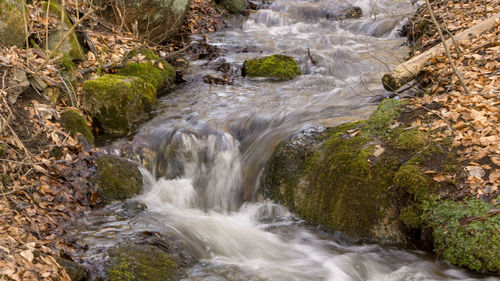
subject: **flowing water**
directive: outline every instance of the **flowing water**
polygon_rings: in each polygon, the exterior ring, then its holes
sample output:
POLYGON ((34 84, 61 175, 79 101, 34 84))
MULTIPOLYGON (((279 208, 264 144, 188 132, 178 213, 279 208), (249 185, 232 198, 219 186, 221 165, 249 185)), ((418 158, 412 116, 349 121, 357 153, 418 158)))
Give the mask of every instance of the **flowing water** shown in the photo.
POLYGON ((188 270, 184 280, 437 280, 474 280, 479 277, 433 259, 423 252, 402 250, 376 245, 353 245, 337 236, 306 225, 280 205, 258 198, 258 183, 263 167, 278 143, 292 133, 315 125, 334 125, 367 117, 373 110, 374 104, 387 94, 381 87, 380 78, 387 68, 398 63, 407 51, 404 45, 405 39, 397 37, 397 30, 414 10, 407 0, 363 0, 352 3, 362 8, 364 16, 360 19, 334 21, 332 17, 348 2, 332 0, 313 2, 298 0, 277 0, 268 7, 250 15, 239 27, 209 35, 206 42, 227 51, 215 61, 199 60, 193 62, 185 76, 188 81, 184 87, 163 98, 157 117, 142 126, 134 140, 135 145, 149 149, 155 157, 149 160, 149 169, 143 168, 144 192, 134 200, 147 204, 147 210, 133 215, 128 214, 123 204, 116 204, 91 213, 79 222, 76 236, 90 247, 85 257, 90 260, 103 257, 103 250, 141 231, 169 233, 181 241, 198 262, 188 270), (247 79, 239 76, 241 64, 247 59, 275 53, 290 55, 298 61, 303 75, 291 81, 285 82, 247 79), (229 72, 235 80, 233 85, 209 85, 202 82, 204 75, 217 75, 217 65, 223 62, 231 64, 229 72))

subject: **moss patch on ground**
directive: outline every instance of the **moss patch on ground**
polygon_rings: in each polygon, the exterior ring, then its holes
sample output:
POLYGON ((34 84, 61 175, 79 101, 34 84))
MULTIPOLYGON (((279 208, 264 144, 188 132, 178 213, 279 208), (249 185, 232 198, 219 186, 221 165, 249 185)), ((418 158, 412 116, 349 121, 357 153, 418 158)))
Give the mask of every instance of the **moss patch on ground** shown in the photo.
MULTIPOLYGON (((440 200, 433 198, 423 202, 423 222, 433 228, 433 233, 435 250, 443 259, 447 260, 456 265, 468 267, 473 270, 485 272, 500 272, 500 215, 496 206, 491 203, 487 203, 477 199, 467 199, 458 201, 448 200, 440 200)), ((499 196, 496 201, 500 200, 499 196)))
POLYGON ((95 80, 88 80, 83 83, 83 107, 95 120, 105 133, 121 135, 125 135, 131 131, 139 121, 143 120, 146 116, 146 112, 150 110, 157 101, 156 94, 156 88, 140 78, 107 74, 95 80))
POLYGON ((94 137, 90 127, 83 116, 78 110, 74 109, 66 109, 61 115, 61 123, 64 128, 73 135, 77 133, 81 133, 87 140, 92 146, 94 143, 94 137))
POLYGON ((133 163, 126 159, 112 156, 102 156, 97 159, 97 166, 96 185, 101 201, 105 203, 109 203, 115 200, 124 200, 132 197, 140 193, 142 186, 142 176, 136 164, 133 163))
POLYGON ((109 250, 110 261, 106 271, 108 276, 108 280, 113 281, 149 281, 170 280, 175 276, 178 266, 175 260, 162 250, 157 247, 149 245, 125 245, 109 250))
POLYGON ((301 74, 300 70, 296 61, 291 57, 283 55, 274 55, 257 59, 244 61, 243 75, 252 78, 270 78, 283 81, 286 80, 290 80, 301 74))

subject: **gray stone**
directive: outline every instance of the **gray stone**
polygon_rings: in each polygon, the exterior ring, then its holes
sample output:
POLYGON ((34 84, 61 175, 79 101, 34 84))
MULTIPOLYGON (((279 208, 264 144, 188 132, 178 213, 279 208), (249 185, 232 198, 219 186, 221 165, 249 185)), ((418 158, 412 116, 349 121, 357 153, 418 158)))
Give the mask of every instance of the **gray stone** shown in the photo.
POLYGON ((17 100, 20 94, 27 90, 27 89, 30 85, 25 71, 18 69, 14 69, 12 75, 9 80, 7 84, 8 101, 10 104, 14 104, 17 100))
POLYGON ((0 0, 0 41, 4 46, 9 47, 13 46, 24 47, 26 34, 24 25, 25 21, 23 17, 22 2, 21 0, 0 0))

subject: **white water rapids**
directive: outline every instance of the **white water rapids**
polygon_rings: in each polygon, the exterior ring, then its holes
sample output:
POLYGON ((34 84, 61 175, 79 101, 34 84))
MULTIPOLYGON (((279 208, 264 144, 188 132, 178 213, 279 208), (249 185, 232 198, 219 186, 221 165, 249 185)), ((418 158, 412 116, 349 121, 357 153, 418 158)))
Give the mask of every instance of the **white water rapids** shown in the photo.
MULTIPOLYGON (((141 231, 172 232, 189 246, 199 262, 188 270, 184 280, 197 281, 242 280, 297 281, 426 280, 476 280, 481 278, 442 262, 437 262, 424 252, 403 250, 375 245, 352 245, 337 236, 305 224, 281 206, 272 202, 257 199, 258 179, 264 165, 279 142, 287 136, 311 125, 326 124, 332 125, 367 117, 372 111, 375 100, 386 95, 380 84, 381 75, 391 66, 397 64, 405 54, 404 39, 397 36, 397 30, 414 10, 407 0, 373 0, 351 1, 355 5, 361 7, 364 15, 361 19, 334 21, 322 16, 334 13, 346 2, 331 0, 310 1, 298 0, 277 0, 267 9, 260 10, 245 20, 241 27, 209 35, 208 42, 227 50, 222 59, 234 65, 242 64, 244 60, 274 53, 283 53, 297 58, 303 75, 289 82, 254 81, 238 76, 237 68, 233 67, 234 85, 227 86, 203 84, 203 74, 213 74, 212 62, 204 60, 194 62, 187 73, 188 85, 161 99, 162 106, 156 117, 141 128, 135 140, 137 145, 150 147, 157 155, 152 170, 142 169, 145 191, 135 199, 148 205, 146 212, 123 217, 124 204, 116 204, 91 213, 79 223, 77 236, 90 247, 86 258, 90 260, 125 238, 141 231), (230 51, 255 46, 257 51, 230 51)), ((486 280, 500 280, 491 276, 486 280)))

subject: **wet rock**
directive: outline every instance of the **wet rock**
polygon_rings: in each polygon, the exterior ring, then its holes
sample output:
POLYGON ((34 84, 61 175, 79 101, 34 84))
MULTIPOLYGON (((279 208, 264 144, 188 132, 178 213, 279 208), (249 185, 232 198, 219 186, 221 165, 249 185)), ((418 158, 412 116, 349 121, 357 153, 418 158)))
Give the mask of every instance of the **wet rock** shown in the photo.
POLYGON ((271 55, 273 56, 262 57, 264 58, 254 59, 245 61, 243 66, 242 75, 247 77, 254 78, 267 78, 284 81, 285 80, 290 80, 301 74, 297 62, 291 57, 283 55, 271 55))
POLYGON ((97 166, 96 185, 101 201, 105 203, 109 203, 115 200, 124 200, 132 197, 140 193, 142 186, 142 176, 136 164, 126 159, 113 156, 102 156, 97 159, 97 166))
POLYGON ((247 9, 248 5, 248 1, 246 0, 216 0, 216 3, 221 5, 231 13, 236 14, 240 14, 244 12, 247 9))
POLYGON ((8 78, 7 83, 8 102, 12 104, 14 104, 17 100, 17 99, 23 92, 27 90, 30 85, 29 81, 28 80, 26 72, 22 70, 15 68, 17 69, 13 69, 12 75, 8 78))
POLYGON ((57 263, 63 267, 65 267, 64 268, 71 279, 73 281, 78 281, 85 280, 86 276, 86 270, 84 266, 75 262, 65 259, 57 257, 55 258, 57 262, 57 263))
POLYGON ((61 113, 60 119, 61 117, 61 123, 64 129, 69 132, 74 136, 77 133, 81 133, 91 145, 94 144, 94 137, 92 133, 91 129, 87 122, 83 116, 78 110, 74 109, 68 109, 61 113))
POLYGON ((103 131, 108 134, 125 135, 133 130, 139 121, 147 117, 147 113, 157 101, 156 94, 156 88, 151 84, 138 77, 114 75, 108 74, 94 80, 88 80, 83 83, 83 108, 92 116, 103 131))
POLYGON ((108 252, 110 258, 105 270, 107 276, 107 280, 114 281, 124 281, 128 280, 147 281, 170 280, 176 275, 178 268, 177 262, 165 251, 158 247, 151 245, 145 245, 134 244, 130 245, 121 245, 111 249, 108 252))
POLYGON ((206 75, 203 79, 204 83, 209 84, 227 85, 231 85, 233 84, 232 80, 229 76, 225 75, 218 76, 206 75))
POLYGON ((26 34, 25 30, 22 6, 23 1, 19 0, 0 0, 0 41, 3 46, 9 47, 13 46, 24 47, 26 46, 25 40, 26 34))
MULTIPOLYGON (((168 63, 164 61, 160 61, 158 65, 154 65, 150 62, 139 63, 133 62, 120 69, 117 73, 118 75, 127 76, 133 76, 138 77, 151 84, 157 89, 160 90, 164 88, 170 88, 174 83, 176 74, 174 68, 168 63)), ((141 48, 140 50, 134 51, 128 55, 132 57, 138 54, 144 55, 146 60, 153 61, 160 60, 160 56, 156 55, 152 50, 145 48, 141 48)))
POLYGON ((121 0, 117 1, 97 0, 97 4, 102 7, 106 7, 101 14, 105 19, 120 26, 124 25, 129 31, 142 38, 156 43, 160 43, 170 38, 177 33, 183 22, 190 4, 190 0, 121 0), (120 8, 119 10, 113 7, 113 5, 120 8))
MULTIPOLYGON (((85 57, 85 53, 78 39, 76 32, 72 32, 70 35, 63 39, 62 43, 57 51, 63 54, 63 59, 72 60, 83 60, 85 57)), ((66 32, 71 29, 73 25, 69 18, 66 13, 66 15, 63 21, 58 21, 54 30, 50 34, 48 40, 48 45, 50 50, 54 50, 61 38, 63 38, 66 32)), ((55 1, 50 1, 49 16, 54 17, 59 19, 61 14, 61 9, 60 4, 55 1)), ((46 11, 48 2, 44 2, 42 6, 44 11, 46 11)))

